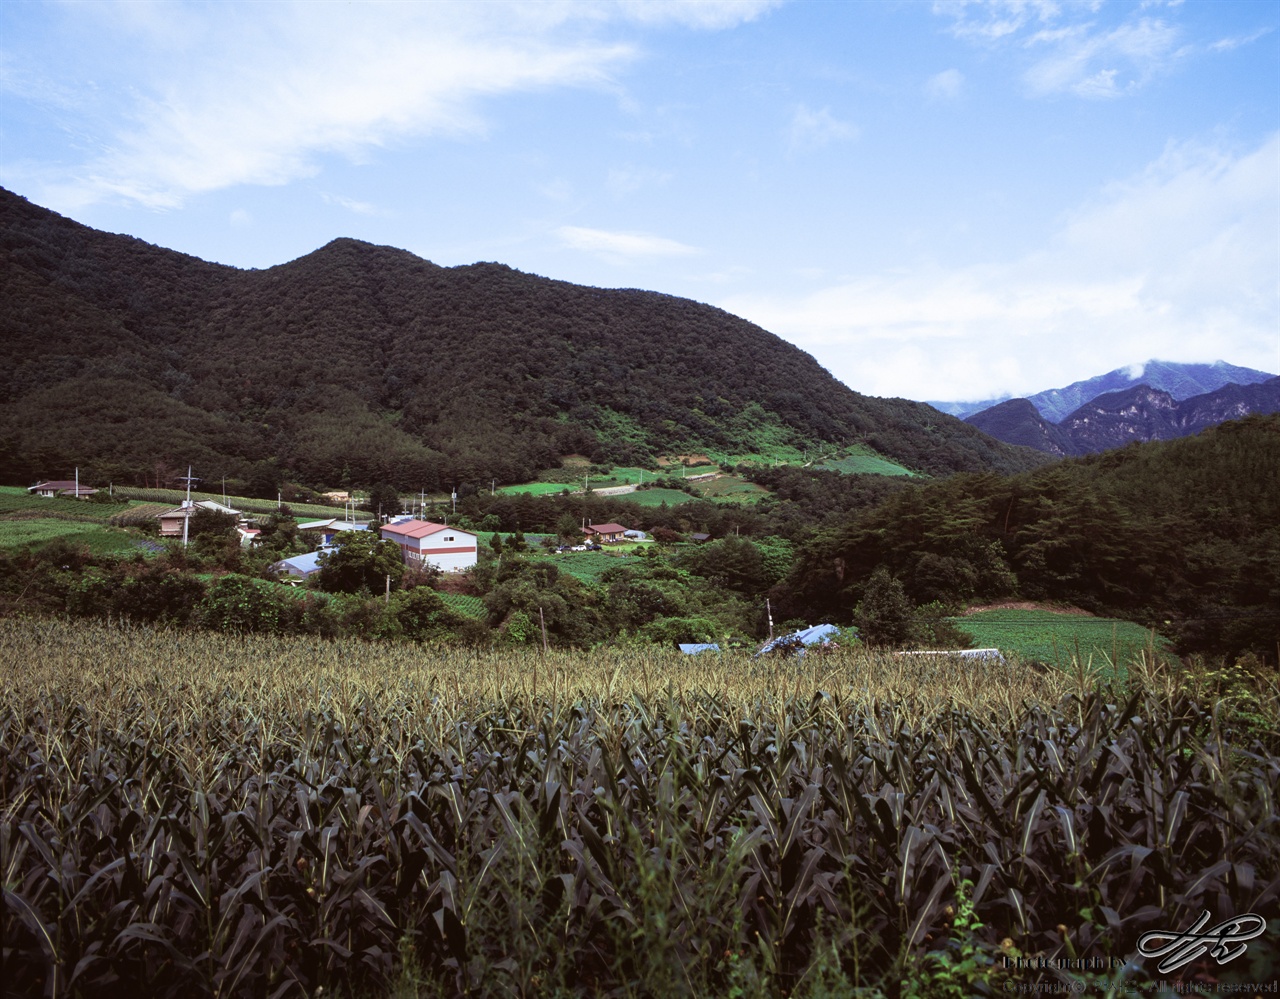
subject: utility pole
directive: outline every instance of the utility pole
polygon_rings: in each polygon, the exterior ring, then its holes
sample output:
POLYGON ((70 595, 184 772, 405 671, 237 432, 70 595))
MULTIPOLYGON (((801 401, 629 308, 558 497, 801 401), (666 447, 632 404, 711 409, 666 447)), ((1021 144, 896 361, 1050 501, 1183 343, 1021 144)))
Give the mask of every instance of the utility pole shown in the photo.
POLYGON ((187 476, 183 477, 179 477, 179 481, 185 481, 186 485, 186 498, 183 504, 184 519, 183 520, 183 544, 185 547, 188 543, 189 532, 188 530, 191 511, 191 502, 190 495, 192 481, 201 481, 192 475, 192 469, 189 464, 187 476))

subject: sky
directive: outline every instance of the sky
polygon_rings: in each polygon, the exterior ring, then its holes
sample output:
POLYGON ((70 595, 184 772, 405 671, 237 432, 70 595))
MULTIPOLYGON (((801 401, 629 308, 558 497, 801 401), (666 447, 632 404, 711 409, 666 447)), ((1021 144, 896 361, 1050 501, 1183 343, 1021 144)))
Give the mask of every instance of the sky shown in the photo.
POLYGON ((505 2, 4 2, 0 7, 0 185, 79 222, 240 268, 283 264, 344 236, 402 248, 447 267, 487 260, 582 285, 649 289, 725 308, 798 345, 853 390, 873 395, 953 401, 1025 395, 1154 358, 1190 362, 1218 360, 1280 373, 1280 4, 1273 2, 1061 2, 1026 0, 835 2, 755 0, 568 0, 505 2))

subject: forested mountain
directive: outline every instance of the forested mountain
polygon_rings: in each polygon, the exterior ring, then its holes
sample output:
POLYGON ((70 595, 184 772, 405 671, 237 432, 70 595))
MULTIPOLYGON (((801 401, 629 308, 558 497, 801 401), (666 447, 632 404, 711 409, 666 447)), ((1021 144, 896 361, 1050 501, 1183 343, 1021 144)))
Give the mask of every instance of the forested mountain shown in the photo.
POLYGON ((1056 424, 1044 418, 1028 399, 1010 400, 964 419, 991 436, 1010 444, 1033 447, 1056 457, 1102 452, 1138 441, 1167 440, 1192 435, 1219 423, 1256 413, 1265 414, 1280 411, 1280 376, 1263 382, 1245 385, 1229 384, 1213 391, 1178 401, 1171 393, 1143 385, 1103 394, 1086 403, 1056 424))
POLYGON ((14 483, 79 467, 91 478, 141 482, 163 479, 192 462, 207 479, 236 475, 269 492, 282 474, 312 484, 388 482, 416 490, 461 481, 521 481, 577 451, 603 462, 631 463, 695 448, 733 453, 752 452, 762 443, 861 443, 913 468, 934 473, 1032 468, 1039 456, 1004 445, 919 403, 863 397, 843 386, 806 354, 757 326, 712 307, 652 292, 582 287, 529 275, 492 262, 445 269, 403 251, 342 238, 296 261, 259 271, 238 270, 85 227, 0 190, 0 477, 14 483))
MULTIPOLYGON (((1207 365, 1150 360, 1142 364, 1128 366, 1060 388, 1049 389, 1027 397, 1040 415, 1050 423, 1058 424, 1078 408, 1102 395, 1142 385, 1167 393, 1177 401, 1212 392, 1231 384, 1243 386, 1259 384, 1273 378, 1275 374, 1229 364, 1220 360, 1207 365)), ((971 402, 930 401, 930 405, 950 415, 965 418, 1007 401, 1006 398, 971 402)))
POLYGON ((1059 457, 1069 456, 1079 453, 1076 445, 1067 434, 1042 416, 1028 399, 1011 399, 964 418, 967 422, 991 436, 1008 443, 1029 447, 1059 457))
POLYGON ((1229 654, 1252 649, 1272 655, 1280 638, 1280 418, 1279 414, 1223 423, 1191 438, 1140 444, 1059 463, 1016 476, 964 475, 896 492, 879 505, 826 530, 807 545, 787 581, 776 591, 774 606, 847 621, 877 567, 885 567, 901 581, 912 600, 958 602, 1015 596, 1056 601, 1136 620, 1175 638, 1182 650, 1229 654))

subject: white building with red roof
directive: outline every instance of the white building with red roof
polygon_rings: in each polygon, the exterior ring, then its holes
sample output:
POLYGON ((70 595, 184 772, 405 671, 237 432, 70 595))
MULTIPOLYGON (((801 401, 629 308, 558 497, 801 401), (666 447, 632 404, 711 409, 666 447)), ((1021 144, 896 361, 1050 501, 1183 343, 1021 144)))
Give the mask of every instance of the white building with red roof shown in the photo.
POLYGON ((421 562, 429 563, 445 571, 462 571, 476 564, 478 556, 478 540, 475 534, 442 524, 411 519, 385 525, 381 529, 381 539, 393 541, 400 546, 406 564, 421 562))

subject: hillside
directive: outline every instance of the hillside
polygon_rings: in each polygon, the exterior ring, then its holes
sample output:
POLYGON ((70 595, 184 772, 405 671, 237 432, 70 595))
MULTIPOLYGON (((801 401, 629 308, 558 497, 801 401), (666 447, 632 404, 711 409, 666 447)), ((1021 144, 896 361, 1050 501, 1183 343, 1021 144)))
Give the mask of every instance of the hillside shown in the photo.
POLYGON ((1225 421, 1280 411, 1280 376, 1264 382, 1244 385, 1228 384, 1214 391, 1177 400, 1171 393, 1143 385, 1098 395, 1056 424, 1043 417, 1029 400, 1010 400, 968 417, 966 421, 990 435, 1009 444, 1032 447, 1057 457, 1095 453, 1142 441, 1169 440, 1192 435, 1225 421))
POLYGON ((313 484, 388 482, 416 490, 455 482, 524 481, 573 452, 615 464, 650 463, 658 454, 697 450, 742 454, 773 446, 862 443, 911 468, 937 474, 966 470, 1016 471, 1039 462, 917 402, 868 398, 845 388, 805 353, 760 328, 716 308, 652 292, 583 287, 530 275, 491 262, 445 269, 404 251, 343 238, 290 263, 259 271, 230 269, 122 236, 99 233, 0 190, 0 361, 0 476, 15 483, 79 465, 90 477, 142 483, 165 479, 190 462, 205 479, 232 475, 269 494, 282 474, 313 484))
MULTIPOLYGON (((1075 410, 1102 395, 1143 385, 1168 393, 1176 402, 1212 392, 1231 384, 1243 386, 1259 384, 1273 378, 1274 374, 1217 361, 1210 364, 1195 364, 1150 360, 1144 363, 1125 367, 1059 388, 1049 389, 1027 397, 1039 414, 1050 423, 1060 423, 1075 410)), ((950 415, 965 418, 991 408, 1009 399, 1005 398, 967 402, 930 401, 930 405, 950 415)))
POLYGON ((916 603, 1008 598, 1058 601, 1152 626, 1176 639, 1180 651, 1235 654, 1245 650, 1273 656, 1280 637, 1280 413, 1224 423, 1189 438, 1136 444, 1118 451, 1070 459, 1018 476, 960 476, 895 493, 872 509, 856 512, 820 534, 803 551, 785 584, 775 592, 775 608, 844 620, 864 596, 874 569, 888 568, 916 603))

